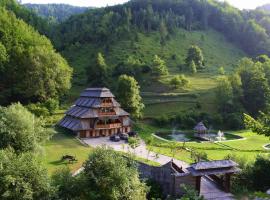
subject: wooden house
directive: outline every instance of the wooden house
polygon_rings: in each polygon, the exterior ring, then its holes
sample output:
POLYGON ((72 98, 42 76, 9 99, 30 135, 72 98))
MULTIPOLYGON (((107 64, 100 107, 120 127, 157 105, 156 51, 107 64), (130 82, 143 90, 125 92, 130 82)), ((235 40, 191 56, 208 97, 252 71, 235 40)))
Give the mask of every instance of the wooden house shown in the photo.
POLYGON ((76 101, 74 105, 67 111, 65 116, 58 124, 59 126, 70 130, 76 133, 78 137, 83 138, 100 137, 105 136, 109 136, 120 133, 127 133, 131 131, 131 121, 129 117, 129 113, 120 108, 120 104, 115 100, 115 96, 111 93, 109 89, 105 88, 88 88, 83 91, 80 96, 76 101))

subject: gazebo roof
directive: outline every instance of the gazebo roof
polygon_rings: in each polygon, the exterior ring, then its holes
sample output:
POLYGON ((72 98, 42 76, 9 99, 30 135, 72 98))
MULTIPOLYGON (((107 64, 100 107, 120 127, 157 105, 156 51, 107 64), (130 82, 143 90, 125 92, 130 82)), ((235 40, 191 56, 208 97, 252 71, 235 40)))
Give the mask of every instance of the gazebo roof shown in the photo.
POLYGON ((194 128, 194 130, 199 131, 207 131, 207 129, 203 123, 204 122, 201 122, 197 124, 194 128))

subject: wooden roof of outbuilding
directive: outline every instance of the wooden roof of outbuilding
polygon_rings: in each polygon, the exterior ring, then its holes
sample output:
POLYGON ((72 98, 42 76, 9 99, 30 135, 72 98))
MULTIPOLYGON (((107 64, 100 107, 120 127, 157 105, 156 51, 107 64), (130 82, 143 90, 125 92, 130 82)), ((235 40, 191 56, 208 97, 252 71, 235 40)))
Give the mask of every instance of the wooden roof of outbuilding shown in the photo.
POLYGON ((238 166, 238 164, 231 160, 218 160, 214 161, 209 161, 199 162, 195 164, 194 164, 190 166, 197 170, 211 169, 222 168, 233 167, 238 166))
POLYGON ((216 161, 211 161, 199 162, 194 164, 187 168, 188 171, 194 176, 199 176, 215 174, 218 175, 218 174, 235 173, 239 172, 241 170, 238 168, 238 164, 231 160, 218 160, 216 161))
POLYGON ((207 129, 203 123, 204 122, 201 122, 197 124, 194 128, 194 130, 199 131, 206 131, 207 129))

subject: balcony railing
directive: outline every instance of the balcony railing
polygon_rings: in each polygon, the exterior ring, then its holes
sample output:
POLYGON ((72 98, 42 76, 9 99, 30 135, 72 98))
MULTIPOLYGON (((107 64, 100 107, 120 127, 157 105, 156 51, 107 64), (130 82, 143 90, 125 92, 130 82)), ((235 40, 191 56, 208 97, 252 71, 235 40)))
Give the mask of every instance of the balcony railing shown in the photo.
POLYGON ((109 124, 97 124, 96 127, 98 129, 108 129, 117 128, 121 128, 122 126, 122 124, 120 123, 113 123, 109 124))
POLYGON ((109 116, 116 115, 116 113, 114 112, 99 112, 99 116, 109 116))
POLYGON ((101 107, 113 107, 113 104, 111 103, 103 103, 102 102, 101 107))

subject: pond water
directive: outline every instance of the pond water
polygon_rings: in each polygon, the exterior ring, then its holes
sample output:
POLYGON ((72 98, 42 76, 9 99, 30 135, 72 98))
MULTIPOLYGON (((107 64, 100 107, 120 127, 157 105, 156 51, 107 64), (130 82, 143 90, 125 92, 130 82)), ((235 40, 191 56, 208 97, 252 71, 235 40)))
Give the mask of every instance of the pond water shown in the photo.
POLYGON ((197 135, 192 131, 173 131, 169 132, 169 131, 167 132, 157 132, 156 135, 165 139, 170 140, 183 142, 194 141, 222 141, 229 140, 240 139, 243 137, 229 133, 221 133, 223 132, 214 133, 214 132, 206 134, 201 135, 197 135))

